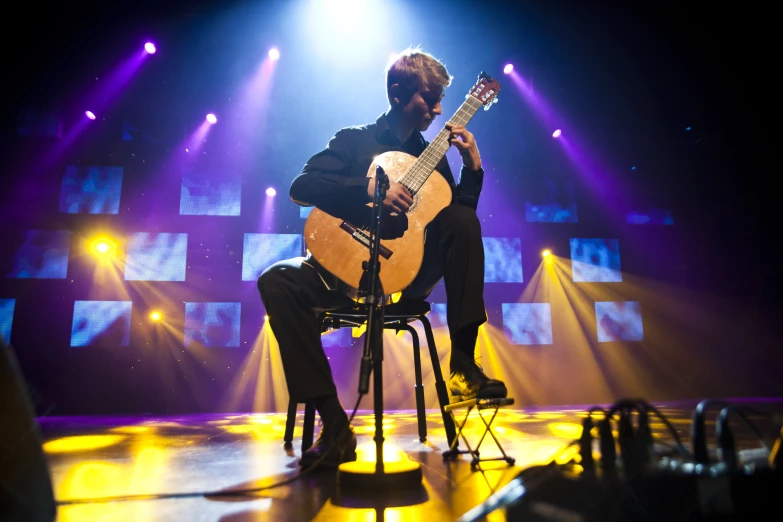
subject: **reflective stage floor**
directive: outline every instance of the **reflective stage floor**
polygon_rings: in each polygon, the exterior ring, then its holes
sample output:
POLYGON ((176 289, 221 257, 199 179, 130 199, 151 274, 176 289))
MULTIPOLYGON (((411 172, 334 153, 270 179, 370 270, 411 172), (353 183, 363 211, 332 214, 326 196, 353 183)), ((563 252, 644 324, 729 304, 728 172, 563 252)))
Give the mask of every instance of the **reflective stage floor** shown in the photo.
MULTIPOLYGON (((293 450, 283 449, 286 414, 225 414, 166 417, 53 417, 39 418, 56 497, 60 504, 57 521, 219 521, 223 522, 316 520, 363 521, 454 521, 513 479, 526 467, 548 463, 555 457, 564 462, 574 455, 563 448, 581 433, 581 422, 588 407, 550 408, 500 409, 492 428, 506 452, 517 460, 513 466, 501 461, 483 463, 480 470, 472 471, 469 456, 463 455, 454 460, 443 460, 442 451, 448 449, 440 412, 427 411, 428 441, 419 442, 415 410, 385 413, 386 461, 405 458, 420 462, 424 478, 422 487, 414 493, 360 499, 339 493, 333 471, 315 471, 282 486, 237 495, 230 491, 262 488, 297 476, 303 416, 299 411, 293 450)), ((370 411, 360 411, 353 423, 358 437, 360 459, 374 461, 374 418, 370 411)), ((656 404, 687 444, 694 402, 656 404)), ((674 442, 665 424, 654 418, 651 425, 656 446, 662 449, 674 442)), ((746 425, 737 425, 734 432, 739 449, 760 447, 758 442, 746 425)), ((751 407, 781 415, 783 400, 735 400, 731 403, 752 402, 751 407)), ((472 445, 482 433, 480 418, 469 418, 467 436, 472 445)), ((481 457, 500 455, 491 438, 481 444, 481 457)), ((506 520, 503 510, 496 510, 484 520, 506 520)), ((711 442, 716 411, 709 416, 711 442)), ((759 427, 769 434, 772 422, 759 427)))

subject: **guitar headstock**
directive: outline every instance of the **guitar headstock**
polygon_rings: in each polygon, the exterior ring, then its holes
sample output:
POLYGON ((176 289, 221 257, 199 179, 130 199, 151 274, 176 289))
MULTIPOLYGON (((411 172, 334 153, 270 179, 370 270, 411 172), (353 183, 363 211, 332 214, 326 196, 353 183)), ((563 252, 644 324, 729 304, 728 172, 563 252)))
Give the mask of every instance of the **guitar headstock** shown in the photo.
POLYGON ((473 97, 480 101, 486 110, 490 109, 491 105, 497 102, 497 96, 501 90, 501 86, 499 82, 484 72, 481 72, 476 83, 471 89, 467 97, 473 97))

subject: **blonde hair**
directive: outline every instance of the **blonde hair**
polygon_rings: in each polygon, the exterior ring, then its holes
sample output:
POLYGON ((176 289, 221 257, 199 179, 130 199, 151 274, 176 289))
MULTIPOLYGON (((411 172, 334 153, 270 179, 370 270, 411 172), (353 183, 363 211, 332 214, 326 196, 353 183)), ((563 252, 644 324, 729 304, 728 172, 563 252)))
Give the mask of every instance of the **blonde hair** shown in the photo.
POLYGON ((387 96, 391 85, 397 84, 412 93, 422 90, 431 90, 439 85, 445 89, 450 85, 453 77, 449 73, 444 64, 431 55, 416 47, 410 47, 400 53, 397 57, 389 66, 386 73, 387 77, 387 96))

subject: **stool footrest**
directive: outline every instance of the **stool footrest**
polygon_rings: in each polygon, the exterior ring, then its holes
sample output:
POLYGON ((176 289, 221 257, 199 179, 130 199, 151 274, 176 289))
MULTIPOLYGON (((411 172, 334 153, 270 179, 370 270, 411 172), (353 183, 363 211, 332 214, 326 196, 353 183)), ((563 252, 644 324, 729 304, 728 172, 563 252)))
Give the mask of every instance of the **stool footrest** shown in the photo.
POLYGON ((515 459, 507 455, 499 441, 490 428, 500 407, 514 404, 514 398, 493 398, 491 399, 473 399, 452 404, 444 407, 444 411, 448 412, 457 427, 457 435, 449 449, 441 453, 444 459, 452 458, 462 454, 468 454, 472 455, 471 466, 473 470, 478 469, 481 462, 502 460, 511 465, 515 464, 515 459), (475 408, 478 412, 485 428, 483 433, 475 448, 471 446, 464 433, 464 429, 471 411, 475 408), (481 458, 479 449, 488 433, 493 440, 503 456, 481 458), (464 418, 461 422, 456 418, 455 412, 464 408, 466 410, 464 418), (461 437, 468 450, 457 450, 457 444, 461 437), (483 410, 492 410, 492 414, 487 416, 489 420, 480 412, 483 410))
POLYGON ((473 399, 450 404, 444 407, 445 411, 450 412, 456 409, 471 407, 475 407, 480 410, 482 409, 497 408, 514 404, 514 398, 492 398, 490 399, 473 399))

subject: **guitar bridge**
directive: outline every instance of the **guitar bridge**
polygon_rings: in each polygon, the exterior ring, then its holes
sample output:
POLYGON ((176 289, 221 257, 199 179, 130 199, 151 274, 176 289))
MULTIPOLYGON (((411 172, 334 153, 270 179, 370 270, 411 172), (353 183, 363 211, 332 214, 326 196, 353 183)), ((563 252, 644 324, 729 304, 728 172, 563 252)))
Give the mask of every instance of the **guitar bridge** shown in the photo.
MULTIPOLYGON (((364 245, 369 249, 371 245, 370 240, 370 234, 345 221, 340 224, 341 229, 351 234, 354 239, 364 245)), ((393 253, 390 249, 381 244, 379 246, 379 255, 385 259, 389 259, 393 253)))

